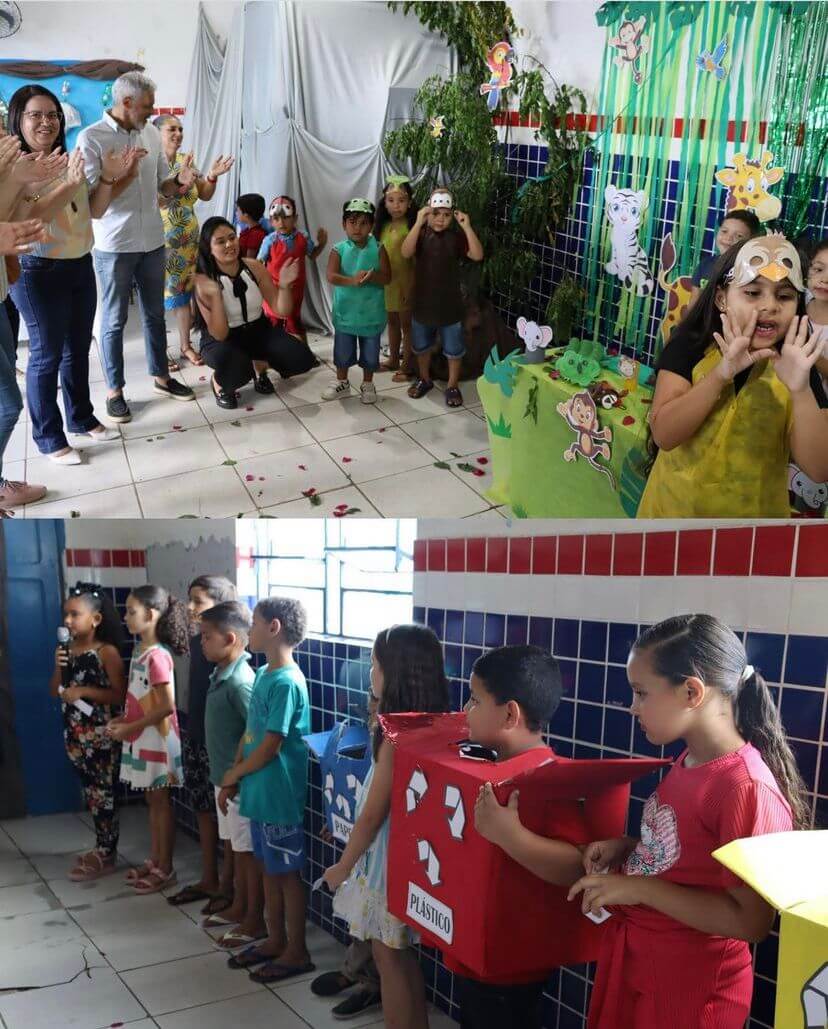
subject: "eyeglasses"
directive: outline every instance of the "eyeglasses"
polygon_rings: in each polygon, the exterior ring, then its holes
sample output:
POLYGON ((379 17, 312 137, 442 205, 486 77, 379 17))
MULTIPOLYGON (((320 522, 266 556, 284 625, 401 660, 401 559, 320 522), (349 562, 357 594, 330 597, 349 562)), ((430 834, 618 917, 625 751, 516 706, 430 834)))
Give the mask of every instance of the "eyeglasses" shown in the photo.
POLYGON ((25 116, 32 122, 46 122, 52 124, 57 124, 62 120, 62 115, 56 112, 43 112, 35 111, 33 112, 25 112, 25 116))

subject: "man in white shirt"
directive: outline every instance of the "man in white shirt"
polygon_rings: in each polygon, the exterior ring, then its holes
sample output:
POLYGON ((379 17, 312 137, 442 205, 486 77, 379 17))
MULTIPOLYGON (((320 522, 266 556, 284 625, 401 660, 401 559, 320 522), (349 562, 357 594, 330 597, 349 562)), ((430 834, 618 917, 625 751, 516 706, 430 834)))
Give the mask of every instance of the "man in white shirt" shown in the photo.
POLYGON ((101 154, 128 146, 136 148, 136 155, 125 174, 112 182, 112 201, 103 216, 92 221, 95 239, 94 262, 100 285, 102 312, 101 337, 105 377, 108 385, 107 414, 113 421, 128 422, 132 416, 123 395, 124 384, 123 331, 127 319, 130 290, 134 279, 140 298, 148 372, 154 379, 154 392, 178 400, 193 401, 193 390, 169 376, 163 296, 165 275, 165 241, 157 194, 169 196, 188 191, 196 174, 187 167, 171 178, 157 128, 147 122, 155 107, 155 83, 140 72, 127 72, 113 83, 113 106, 102 118, 82 131, 77 142, 85 161, 85 175, 92 189, 101 177, 101 154))

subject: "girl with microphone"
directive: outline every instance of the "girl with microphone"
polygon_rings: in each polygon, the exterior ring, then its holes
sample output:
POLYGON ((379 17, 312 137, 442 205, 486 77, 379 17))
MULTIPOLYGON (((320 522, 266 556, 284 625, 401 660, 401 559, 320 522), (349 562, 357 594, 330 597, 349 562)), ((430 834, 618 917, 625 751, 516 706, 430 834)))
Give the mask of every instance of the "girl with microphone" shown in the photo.
POLYGON ((124 640, 122 627, 111 598, 104 588, 96 584, 79 582, 71 588, 64 604, 64 625, 70 640, 57 646, 54 672, 50 681, 50 691, 53 697, 60 697, 63 708, 65 742, 67 753, 80 778, 87 805, 93 816, 96 836, 96 848, 80 856, 68 874, 72 881, 90 881, 115 872, 119 831, 115 795, 119 774, 121 745, 105 732, 105 727, 123 705, 126 685, 124 666, 119 650, 124 640))

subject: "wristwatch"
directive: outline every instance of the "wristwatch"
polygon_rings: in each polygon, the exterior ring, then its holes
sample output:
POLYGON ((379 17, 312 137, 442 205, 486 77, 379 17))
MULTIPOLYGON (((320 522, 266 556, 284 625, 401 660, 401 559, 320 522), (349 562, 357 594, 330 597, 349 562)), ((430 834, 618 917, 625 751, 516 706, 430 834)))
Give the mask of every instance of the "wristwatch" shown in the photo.
POLYGON ((100 182, 108 186, 111 186, 118 182, 118 177, 109 180, 101 176, 99 179, 100 182))
POLYGON ((24 197, 25 201, 30 203, 34 203, 40 200, 42 194, 35 194, 28 196, 24 197))

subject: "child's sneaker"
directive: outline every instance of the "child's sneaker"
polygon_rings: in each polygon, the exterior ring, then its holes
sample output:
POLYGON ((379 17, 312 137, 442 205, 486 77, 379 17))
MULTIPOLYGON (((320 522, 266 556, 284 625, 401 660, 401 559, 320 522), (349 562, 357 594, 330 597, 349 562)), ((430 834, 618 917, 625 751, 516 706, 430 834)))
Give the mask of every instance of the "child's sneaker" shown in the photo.
POLYGON ((373 382, 363 382, 360 387, 361 400, 363 404, 375 404, 377 401, 377 392, 373 382))
POLYGON ((351 383, 347 380, 335 380, 322 392, 321 396, 323 400, 327 400, 340 399, 350 395, 351 391, 351 383))

